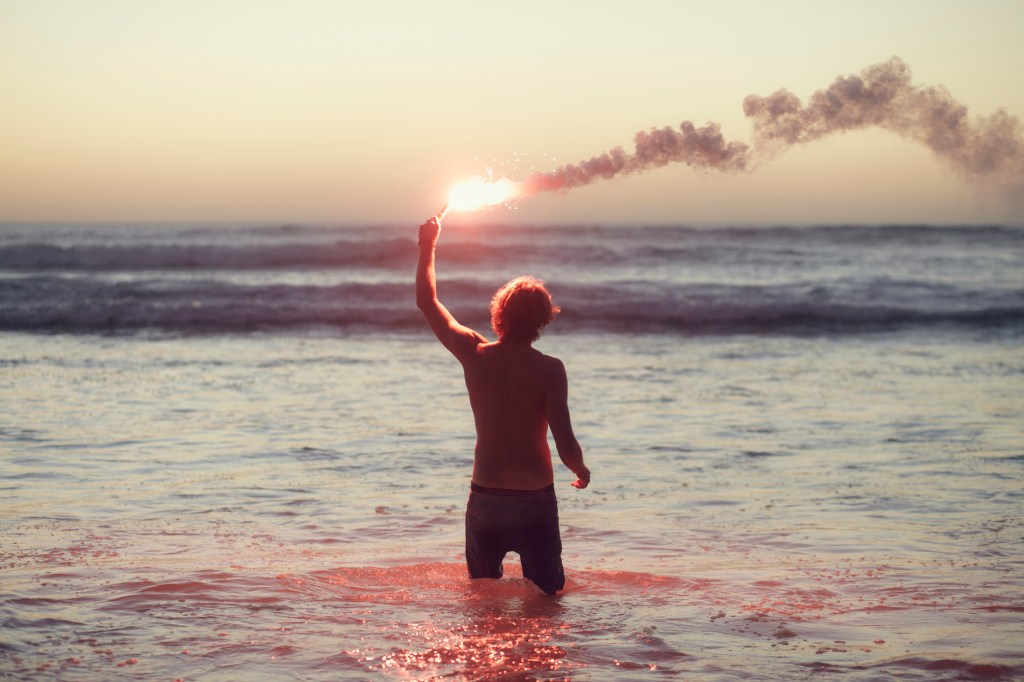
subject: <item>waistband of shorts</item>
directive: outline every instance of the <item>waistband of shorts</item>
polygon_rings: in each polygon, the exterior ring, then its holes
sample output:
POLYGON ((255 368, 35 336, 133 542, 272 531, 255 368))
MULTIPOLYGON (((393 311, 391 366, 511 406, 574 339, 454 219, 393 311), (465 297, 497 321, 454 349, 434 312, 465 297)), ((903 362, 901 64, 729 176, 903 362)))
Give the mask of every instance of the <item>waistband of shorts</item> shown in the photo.
POLYGON ((471 482, 471 491, 482 494, 515 497, 527 497, 552 493, 555 491, 554 483, 539 489, 530 490, 498 488, 483 486, 471 482))

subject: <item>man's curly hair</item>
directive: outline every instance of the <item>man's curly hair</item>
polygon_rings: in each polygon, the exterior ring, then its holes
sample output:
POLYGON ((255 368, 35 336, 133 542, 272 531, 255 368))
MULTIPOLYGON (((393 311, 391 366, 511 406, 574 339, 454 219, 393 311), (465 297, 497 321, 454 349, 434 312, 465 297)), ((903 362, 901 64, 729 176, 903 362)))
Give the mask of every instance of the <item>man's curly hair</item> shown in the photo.
POLYGON ((521 276, 510 281, 499 289, 491 300, 490 307, 492 327, 499 339, 510 339, 536 341, 539 337, 540 330, 553 320, 560 310, 553 302, 550 294, 541 280, 528 276, 521 276))

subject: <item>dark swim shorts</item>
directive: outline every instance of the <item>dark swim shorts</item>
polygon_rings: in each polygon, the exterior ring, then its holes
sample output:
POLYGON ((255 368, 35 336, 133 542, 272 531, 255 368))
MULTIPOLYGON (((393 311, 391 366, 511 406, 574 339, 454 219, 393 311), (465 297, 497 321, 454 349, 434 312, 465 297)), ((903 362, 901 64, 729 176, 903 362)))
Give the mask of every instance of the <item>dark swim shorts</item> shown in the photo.
POLYGON ((466 513, 466 558, 470 578, 502 578, 502 562, 508 551, 519 553, 524 576, 532 581, 546 593, 553 594, 564 587, 565 580, 561 557, 561 548, 557 503, 553 484, 542 489, 527 491, 489 488, 472 484, 466 513))

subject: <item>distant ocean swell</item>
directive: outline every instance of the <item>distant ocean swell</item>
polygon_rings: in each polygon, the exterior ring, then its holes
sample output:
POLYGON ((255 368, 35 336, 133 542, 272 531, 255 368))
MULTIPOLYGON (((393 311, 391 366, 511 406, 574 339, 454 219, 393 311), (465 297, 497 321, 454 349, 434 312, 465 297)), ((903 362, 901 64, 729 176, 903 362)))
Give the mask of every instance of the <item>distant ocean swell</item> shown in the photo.
MULTIPOLYGON (((994 226, 930 227, 871 226, 731 228, 651 227, 491 227, 447 225, 438 255, 440 295, 461 321, 482 330, 488 327, 487 303, 496 288, 511 276, 527 273, 544 277, 564 311, 556 328, 576 332, 712 334, 850 334, 906 329, 1024 330, 1024 229, 994 226)), ((350 334, 423 332, 424 324, 414 304, 413 279, 417 248, 412 227, 300 227, 76 225, 52 226, 0 225, 0 330, 46 333, 131 333, 146 330, 176 334, 301 333, 314 329, 350 334)))
MULTIPOLYGON (((140 278, 127 281, 111 281, 74 277, 38 275, 0 279, 0 330, 51 333, 112 333, 145 330, 192 334, 302 331, 320 327, 349 333, 418 331, 426 328, 414 304, 412 277, 403 282, 343 283, 326 286, 278 284, 246 285, 210 280, 184 281, 140 278)), ((853 291, 800 285, 750 286, 650 283, 564 284, 553 278, 548 282, 564 312, 557 324, 564 331, 714 333, 854 333, 934 326, 1024 329, 1024 290, 1007 291, 996 296, 983 292, 935 287, 930 296, 919 295, 910 302, 901 293, 908 285, 896 281, 853 291)), ((451 280, 439 283, 443 299, 462 322, 484 330, 488 328, 487 303, 500 281, 451 280)))
POLYGON ((0 269, 82 271, 192 270, 230 270, 312 268, 357 265, 361 267, 391 267, 415 257, 415 241, 408 239, 392 239, 373 242, 318 244, 274 244, 234 246, 209 244, 59 245, 40 243, 17 244, 0 249, 0 269))
MULTIPOLYGON (((712 266, 773 264, 785 267, 843 265, 865 254, 856 250, 899 249, 923 252, 927 257, 935 247, 964 250, 981 243, 1020 254, 1024 246, 1024 229, 994 226, 964 227, 795 227, 702 229, 681 227, 566 227, 558 228, 481 228, 475 232, 446 230, 442 253, 445 264, 484 267, 505 264, 599 266, 643 265, 712 266)), ((217 227, 171 231, 130 231, 122 226, 105 230, 65 227, 47 233, 47 229, 0 225, 0 271, 84 271, 205 270, 214 271, 331 268, 408 269, 415 260, 416 243, 408 228, 331 228, 315 227, 243 228, 217 227)))
MULTIPOLYGON (((415 263, 417 246, 414 239, 399 238, 368 242, 348 242, 288 244, 251 244, 236 246, 217 244, 91 245, 61 245, 30 243, 0 247, 0 270, 71 271, 77 272, 104 271, 112 272, 145 270, 186 271, 272 270, 321 268, 408 269, 415 263)), ((471 242, 444 243, 443 252, 444 262, 449 265, 470 265, 512 263, 556 263, 566 254, 535 244, 486 244, 471 242)), ((593 265, 607 265, 629 260, 685 262, 702 258, 702 254, 690 249, 642 246, 625 251, 600 245, 575 244, 571 255, 576 261, 593 265)))

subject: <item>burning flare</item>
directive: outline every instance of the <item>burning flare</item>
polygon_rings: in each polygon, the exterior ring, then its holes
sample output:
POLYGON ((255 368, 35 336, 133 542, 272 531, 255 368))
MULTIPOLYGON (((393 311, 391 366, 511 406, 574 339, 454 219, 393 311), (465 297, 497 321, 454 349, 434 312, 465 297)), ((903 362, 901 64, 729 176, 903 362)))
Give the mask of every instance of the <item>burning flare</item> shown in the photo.
POLYGON ((449 195, 449 208, 464 211, 474 211, 490 206, 507 202, 519 196, 520 192, 518 184, 508 179, 490 180, 475 178, 460 183, 453 187, 449 195))

